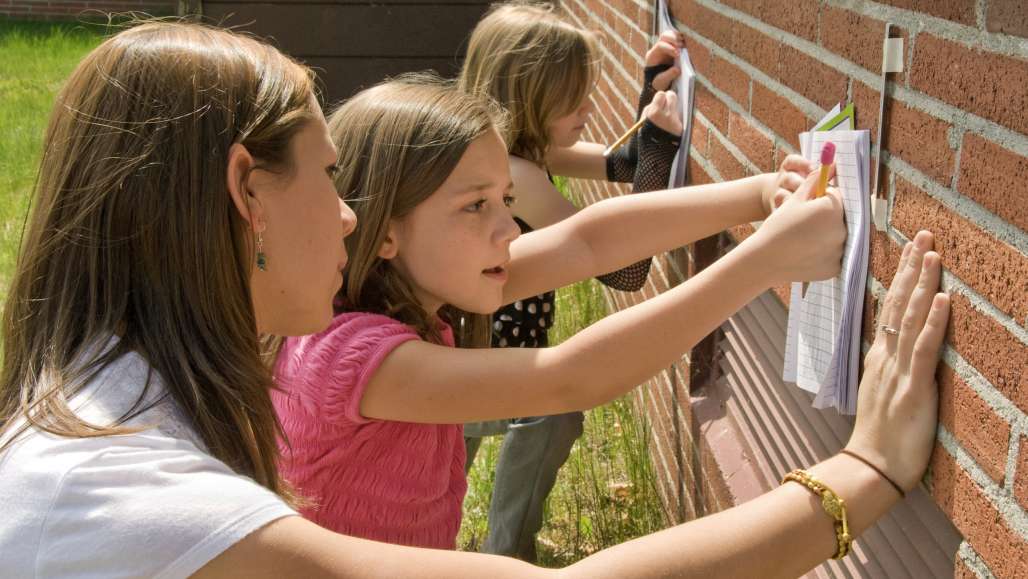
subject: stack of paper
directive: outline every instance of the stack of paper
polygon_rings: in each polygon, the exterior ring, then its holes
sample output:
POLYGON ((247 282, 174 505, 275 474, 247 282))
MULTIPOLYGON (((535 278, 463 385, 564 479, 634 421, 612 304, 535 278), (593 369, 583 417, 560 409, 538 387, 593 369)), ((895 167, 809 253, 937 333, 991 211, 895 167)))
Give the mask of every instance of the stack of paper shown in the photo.
POLYGON ((855 414, 856 408, 863 305, 868 265, 870 211, 869 204, 870 140, 868 131, 853 131, 853 109, 851 105, 840 111, 838 106, 812 131, 800 135, 801 151, 804 157, 817 163, 824 144, 829 141, 835 144, 836 179, 843 198, 847 235, 841 271, 835 279, 810 283, 805 298, 801 294, 801 283, 792 284, 783 379, 815 394, 813 405, 817 408, 835 407, 842 414, 855 414))
MULTIPOLYGON (((682 73, 676 80, 674 89, 679 99, 683 129, 680 146, 671 168, 668 188, 675 188, 684 186, 686 181, 691 135, 691 131, 694 103, 694 94, 695 72, 690 61, 687 50, 683 47, 676 58, 675 64, 682 73)), ((659 33, 676 29, 670 17, 665 0, 659 0, 658 5, 659 33)))

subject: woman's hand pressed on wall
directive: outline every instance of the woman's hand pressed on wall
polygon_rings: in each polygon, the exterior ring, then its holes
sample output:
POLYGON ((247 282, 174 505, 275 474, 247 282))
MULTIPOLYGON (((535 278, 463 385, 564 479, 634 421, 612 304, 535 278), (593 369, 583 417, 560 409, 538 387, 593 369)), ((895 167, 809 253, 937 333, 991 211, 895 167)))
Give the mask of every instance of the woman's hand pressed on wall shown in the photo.
POLYGON ((933 251, 934 237, 929 231, 921 231, 904 247, 901 259, 875 327, 874 341, 865 359, 864 370, 858 393, 858 410, 854 431, 846 447, 874 464, 906 491, 915 487, 926 469, 936 435, 938 404, 938 389, 934 378, 949 314, 949 295, 938 292, 941 274, 940 255, 933 251))

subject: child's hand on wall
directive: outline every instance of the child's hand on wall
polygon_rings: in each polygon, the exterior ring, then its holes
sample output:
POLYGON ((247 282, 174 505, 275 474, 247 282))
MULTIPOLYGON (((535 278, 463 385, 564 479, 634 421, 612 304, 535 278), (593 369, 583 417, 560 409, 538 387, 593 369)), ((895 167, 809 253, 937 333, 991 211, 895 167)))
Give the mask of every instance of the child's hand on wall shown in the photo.
POLYGON ((829 187, 824 197, 814 199, 813 195, 818 173, 812 171, 793 194, 789 195, 779 208, 766 219, 754 235, 742 242, 757 245, 753 248, 764 256, 757 262, 767 265, 772 285, 796 281, 812 281, 833 278, 840 270, 846 232, 843 214, 841 193, 837 189, 829 187))
POLYGON ((940 255, 931 250, 935 240, 929 231, 921 231, 904 248, 897 270, 882 307, 873 343, 865 359, 864 370, 858 393, 858 409, 854 431, 846 447, 873 463, 907 492, 915 487, 926 469, 936 436, 938 404, 938 390, 934 377, 949 315, 949 295, 938 292, 941 274, 940 255))
POLYGON ((670 91, 659 91, 654 96, 653 101, 643 109, 643 116, 658 127, 673 135, 680 135, 683 130, 677 95, 670 91))
MULTIPOLYGON (((684 44, 683 37, 679 32, 668 31, 663 33, 645 55, 645 67, 661 65, 673 65, 680 49, 684 44)), ((680 72, 679 68, 672 66, 654 77, 652 87, 659 91, 668 90, 675 78, 679 76, 680 72)))

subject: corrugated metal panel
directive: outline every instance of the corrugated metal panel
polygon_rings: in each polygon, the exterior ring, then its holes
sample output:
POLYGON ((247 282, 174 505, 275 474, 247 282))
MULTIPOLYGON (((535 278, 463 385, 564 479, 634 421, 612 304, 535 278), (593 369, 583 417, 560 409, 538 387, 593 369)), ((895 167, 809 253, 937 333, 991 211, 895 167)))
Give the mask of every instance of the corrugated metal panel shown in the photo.
MULTIPOLYGON (((730 392, 725 403, 726 411, 732 416, 767 489, 776 486, 783 473, 824 460, 842 448, 852 429, 852 417, 842 417, 833 410, 818 410, 811 406, 812 395, 781 381, 787 318, 787 312, 774 295, 767 291, 721 326, 725 337, 720 346, 722 377, 730 392)), ((846 577, 902 578, 953 577, 955 556, 961 537, 950 521, 921 489, 917 489, 856 541, 854 554, 840 562, 830 561, 811 572, 810 576, 827 578, 846 577)))

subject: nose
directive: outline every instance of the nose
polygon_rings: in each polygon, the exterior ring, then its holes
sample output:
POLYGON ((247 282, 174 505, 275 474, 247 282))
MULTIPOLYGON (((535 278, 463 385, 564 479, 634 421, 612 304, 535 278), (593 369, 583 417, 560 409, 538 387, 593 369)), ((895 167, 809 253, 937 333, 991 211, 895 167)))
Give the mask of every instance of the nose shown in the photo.
POLYGON ((351 208, 341 199, 339 200, 340 206, 340 210, 343 226, 343 239, 353 233, 357 225, 357 219, 355 214, 351 208))
POLYGON ((498 241, 505 244, 509 244, 520 236, 521 230, 517 223, 510 212, 506 211, 501 218, 501 223, 498 229, 498 241))
POLYGON ((584 117, 588 117, 594 112, 595 108, 591 98, 587 97, 583 103, 580 109, 580 116, 584 117))

